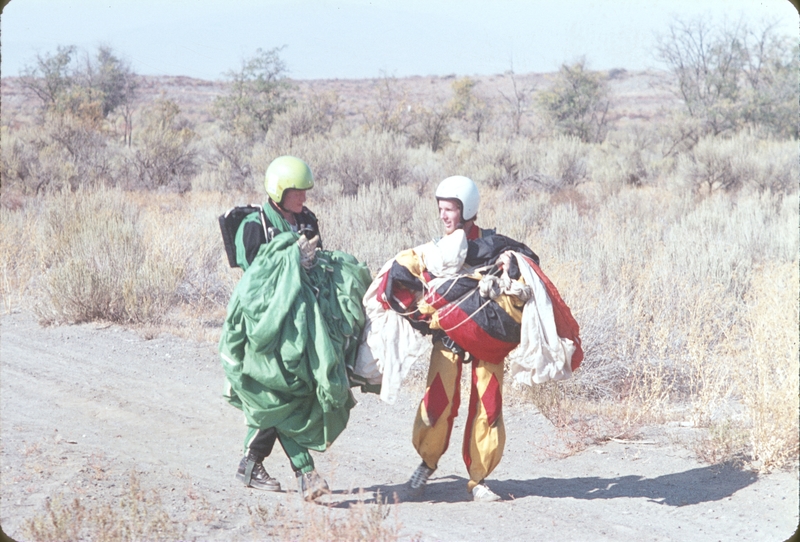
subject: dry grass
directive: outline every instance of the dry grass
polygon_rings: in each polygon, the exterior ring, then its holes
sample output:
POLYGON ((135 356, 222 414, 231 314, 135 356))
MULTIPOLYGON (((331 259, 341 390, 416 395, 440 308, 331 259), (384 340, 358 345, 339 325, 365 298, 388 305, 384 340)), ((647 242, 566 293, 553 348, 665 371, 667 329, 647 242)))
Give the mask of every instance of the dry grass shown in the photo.
POLYGON ((29 213, 19 208, 12 210, 0 205, 0 241, 0 306, 5 313, 18 308, 27 303, 30 293, 29 286, 31 281, 37 274, 39 266, 36 257, 36 251, 31 249, 30 243, 24 241, 36 239, 36 221, 29 213))
POLYGON ((396 510, 379 493, 375 498, 375 502, 368 503, 363 495, 359 502, 349 508, 343 513, 337 513, 336 509, 305 502, 298 510, 282 505, 272 507, 260 503, 252 507, 248 507, 251 523, 258 536, 265 536, 279 540, 294 540, 302 542, 328 541, 335 542, 359 542, 363 541, 390 542, 399 540, 402 527, 396 515, 396 510))
MULTIPOLYGON (((140 474, 133 470, 122 476, 101 456, 91 456, 80 472, 109 488, 124 487, 123 496, 103 499, 98 495, 74 490, 61 492, 46 499, 42 508, 23 524, 22 532, 26 540, 37 542, 59 542, 77 540, 110 541, 171 540, 194 539, 193 530, 220 524, 220 511, 210 504, 209 496, 201 490, 183 472, 169 473, 172 477, 180 479, 185 490, 184 505, 175 506, 175 494, 167 490, 147 489, 140 474)), ((300 500, 277 503, 266 500, 247 506, 252 531, 241 533, 253 539, 266 539, 312 541, 397 541, 402 527, 398 519, 396 507, 378 494, 373 499, 361 494, 357 503, 347 508, 321 505, 300 500)), ((26 453, 40 462, 38 447, 30 447, 26 453)))
POLYGON ((798 262, 781 264, 770 263, 757 269, 752 288, 746 297, 747 309, 743 325, 747 336, 746 346, 736 360, 733 371, 734 378, 743 408, 744 426, 752 458, 763 471, 779 467, 796 460, 798 456, 798 415, 800 411, 798 377, 800 373, 800 353, 798 349, 798 262))
MULTIPOLYGON (((34 309, 43 323, 82 322, 103 319, 125 323, 156 321, 173 302, 175 289, 181 273, 160 252, 145 244, 141 227, 139 209, 124 198, 124 193, 102 190, 58 193, 44 201, 37 216, 39 245, 35 245, 41 276, 34 278, 39 282, 34 309)), ((22 244, 29 240, 19 239, 22 244)))
POLYGON ((78 497, 69 499, 62 494, 46 500, 44 512, 26 521, 23 530, 28 540, 39 542, 62 542, 68 540, 82 540, 89 539, 102 542, 121 541, 160 540, 173 540, 180 539, 184 530, 180 523, 172 519, 165 510, 157 492, 144 490, 136 473, 131 471, 126 493, 115 507, 108 504, 93 505, 83 502, 78 497))

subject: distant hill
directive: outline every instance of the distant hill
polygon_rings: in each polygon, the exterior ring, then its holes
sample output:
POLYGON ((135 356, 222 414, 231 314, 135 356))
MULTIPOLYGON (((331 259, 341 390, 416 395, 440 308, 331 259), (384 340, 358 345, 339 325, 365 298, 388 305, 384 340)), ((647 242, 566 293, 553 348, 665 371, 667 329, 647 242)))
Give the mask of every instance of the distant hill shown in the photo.
MULTIPOLYGON (((675 107, 679 103, 668 89, 670 78, 668 73, 657 71, 629 71, 618 69, 607 73, 612 102, 609 114, 609 120, 623 123, 657 120, 661 117, 659 111, 675 107)), ((210 108, 215 97, 225 92, 227 82, 204 80, 181 76, 140 76, 139 101, 146 103, 162 96, 174 100, 189 119, 200 124, 214 121, 210 108)), ((293 80, 301 94, 334 91, 339 96, 341 113, 357 122, 363 111, 375 102, 380 87, 387 82, 382 78, 369 79, 293 80)), ((505 98, 514 96, 514 82, 518 89, 546 89, 555 74, 506 74, 469 77, 478 82, 475 92, 500 104, 507 103, 505 98)), ((451 84, 461 76, 450 75, 445 77, 429 76, 418 76, 394 79, 392 83, 399 92, 405 92, 410 101, 429 105, 449 99, 452 95, 451 84)), ((38 102, 25 93, 18 77, 3 77, 0 81, 2 123, 17 126, 31 121, 38 102)))

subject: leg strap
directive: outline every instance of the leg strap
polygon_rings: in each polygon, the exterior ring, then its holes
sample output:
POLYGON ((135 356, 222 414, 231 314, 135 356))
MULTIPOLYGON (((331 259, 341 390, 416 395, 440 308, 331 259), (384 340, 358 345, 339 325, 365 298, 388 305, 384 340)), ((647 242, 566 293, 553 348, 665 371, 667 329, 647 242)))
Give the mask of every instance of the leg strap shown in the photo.
POLYGON ((244 480, 245 485, 249 486, 252 477, 252 473, 254 469, 256 463, 254 459, 248 457, 245 471, 244 480))

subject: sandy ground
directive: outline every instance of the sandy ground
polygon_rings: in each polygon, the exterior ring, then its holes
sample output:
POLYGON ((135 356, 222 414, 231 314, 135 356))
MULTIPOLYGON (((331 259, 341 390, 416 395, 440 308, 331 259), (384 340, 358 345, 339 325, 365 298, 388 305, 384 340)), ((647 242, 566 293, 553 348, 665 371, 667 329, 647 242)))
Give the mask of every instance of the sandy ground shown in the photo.
POLYGON ((360 404, 353 410, 349 427, 328 452, 316 455, 317 466, 334 491, 317 504, 305 505, 298 496, 288 462, 277 449, 264 465, 284 485, 284 493, 264 493, 245 488, 234 479, 244 428, 241 414, 221 399, 223 376, 214 345, 163 335, 149 341, 121 327, 93 324, 42 329, 30 315, 19 313, 0 318, 0 484, 0 526, 14 540, 25 540, 24 522, 43 513, 46 497, 79 498, 88 507, 121 502, 131 471, 136 472, 143 487, 157 491, 168 514, 181 524, 182 538, 202 540, 258 540, 277 536, 276 531, 257 524, 248 508, 287 509, 297 517, 345 517, 350 506, 363 500, 373 509, 377 492, 395 502, 384 524, 399 531, 402 539, 440 540, 677 541, 777 541, 789 539, 798 526, 798 472, 794 470, 765 475, 697 462, 691 450, 694 429, 676 426, 646 428, 639 442, 610 442, 564 458, 548 453, 559 441, 551 425, 531 407, 510 407, 504 412, 508 438, 504 459, 488 483, 504 500, 494 503, 471 503, 460 453, 461 425, 457 423, 450 448, 423 496, 410 495, 404 483, 419 462, 409 440, 418 390, 405 390, 395 406, 384 404, 375 396, 355 392, 360 404))

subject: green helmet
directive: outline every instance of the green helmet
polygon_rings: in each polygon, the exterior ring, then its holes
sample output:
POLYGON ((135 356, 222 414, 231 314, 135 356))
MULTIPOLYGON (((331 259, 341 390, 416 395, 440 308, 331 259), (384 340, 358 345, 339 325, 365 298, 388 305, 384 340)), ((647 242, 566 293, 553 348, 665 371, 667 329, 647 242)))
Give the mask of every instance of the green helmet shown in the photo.
POLYGON ((304 161, 289 155, 279 157, 273 160, 267 168, 265 178, 265 188, 268 195, 276 203, 281 204, 285 189, 293 189, 306 190, 312 188, 314 185, 313 175, 310 168, 304 161))

